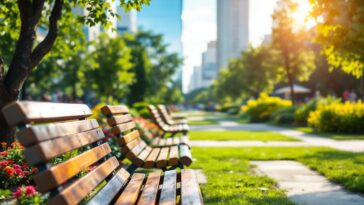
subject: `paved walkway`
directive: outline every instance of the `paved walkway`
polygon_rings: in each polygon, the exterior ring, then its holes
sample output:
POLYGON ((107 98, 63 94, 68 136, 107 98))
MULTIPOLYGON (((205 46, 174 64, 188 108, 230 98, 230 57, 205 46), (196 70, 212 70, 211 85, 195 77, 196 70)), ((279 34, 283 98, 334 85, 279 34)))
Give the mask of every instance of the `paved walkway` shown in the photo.
POLYGON ((301 142, 272 142, 250 141, 191 141, 191 146, 222 147, 228 147, 251 146, 309 146, 322 147, 322 146, 334 148, 339 150, 355 152, 364 152, 364 140, 351 140, 339 141, 315 135, 305 133, 290 129, 272 126, 265 124, 238 124, 235 122, 224 121, 217 125, 190 126, 192 130, 224 131, 227 130, 262 130, 275 132, 283 135, 301 140, 301 142))
POLYGON ((251 161, 251 164, 256 165, 255 171, 256 173, 266 175, 278 182, 278 186, 283 189, 287 190, 286 194, 291 200, 300 205, 364 205, 364 198, 357 194, 346 192, 341 186, 331 183, 327 179, 298 162, 292 161, 281 161, 251 161))

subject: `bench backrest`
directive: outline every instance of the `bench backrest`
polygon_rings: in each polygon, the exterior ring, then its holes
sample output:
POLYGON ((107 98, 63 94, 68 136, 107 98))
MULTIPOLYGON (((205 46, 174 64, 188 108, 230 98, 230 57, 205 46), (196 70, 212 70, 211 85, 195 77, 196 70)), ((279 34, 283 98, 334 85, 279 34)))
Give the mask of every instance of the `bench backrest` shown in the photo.
POLYGON ((95 119, 87 119, 92 113, 88 106, 83 104, 73 104, 19 101, 8 105, 2 110, 7 121, 11 125, 18 126, 20 130, 17 134, 17 139, 25 148, 24 152, 26 161, 30 164, 37 166, 40 172, 35 175, 34 180, 38 191, 42 193, 50 193, 50 198, 46 204, 76 204, 89 198, 90 193, 95 193, 95 188, 102 184, 105 180, 109 182, 95 194, 88 202, 90 204, 105 204, 111 202, 117 194, 117 187, 121 188, 126 182, 129 177, 129 173, 123 169, 117 169, 121 166, 118 161, 114 156, 110 155, 111 149, 108 143, 102 143, 104 135, 95 119), (71 150, 73 154, 71 158, 59 163, 56 163, 66 154, 70 155, 71 150))
POLYGON ((129 114, 129 110, 127 106, 123 105, 109 106, 110 105, 102 107, 101 112, 107 117, 107 121, 111 129, 111 131, 117 142, 121 147, 123 154, 134 164, 138 166, 142 166, 144 162, 139 156, 140 156, 142 152, 149 153, 151 149, 140 137, 140 132, 136 129, 136 125, 132 118, 133 117, 129 114))
POLYGON ((158 109, 161 115, 165 120, 168 124, 174 124, 174 122, 167 110, 166 106, 161 104, 159 104, 158 106, 157 104, 157 109, 158 109))
POLYGON ((158 127, 164 131, 168 130, 169 125, 166 123, 165 119, 161 115, 156 107, 157 106, 152 105, 148 105, 148 107, 147 107, 152 116, 152 117, 155 121, 158 127))

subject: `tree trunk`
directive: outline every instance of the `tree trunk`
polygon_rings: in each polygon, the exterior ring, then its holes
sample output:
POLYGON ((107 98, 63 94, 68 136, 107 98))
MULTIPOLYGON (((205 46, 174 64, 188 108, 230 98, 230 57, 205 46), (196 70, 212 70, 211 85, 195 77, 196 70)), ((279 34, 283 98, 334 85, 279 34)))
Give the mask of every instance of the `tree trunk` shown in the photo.
POLYGON ((3 83, 1 81, 0 88, 0 142, 5 142, 9 144, 14 141, 15 131, 15 127, 9 126, 6 121, 1 111, 4 106, 13 101, 17 99, 17 97, 16 96, 12 96, 7 92, 3 83))
POLYGON ((288 74, 288 78, 290 90, 290 95, 293 107, 294 106, 296 105, 295 99, 294 86, 294 84, 292 74, 288 74))

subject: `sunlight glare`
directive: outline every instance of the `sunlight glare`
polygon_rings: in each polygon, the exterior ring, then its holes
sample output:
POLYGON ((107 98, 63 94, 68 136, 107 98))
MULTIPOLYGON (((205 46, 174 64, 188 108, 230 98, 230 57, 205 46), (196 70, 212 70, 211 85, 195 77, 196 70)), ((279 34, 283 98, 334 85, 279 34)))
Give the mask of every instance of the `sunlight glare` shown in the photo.
POLYGON ((296 0, 296 1, 299 5, 297 10, 293 17, 297 23, 299 27, 304 27, 307 29, 309 29, 316 25, 316 24, 315 20, 311 17, 310 18, 310 14, 312 7, 308 0, 296 0))

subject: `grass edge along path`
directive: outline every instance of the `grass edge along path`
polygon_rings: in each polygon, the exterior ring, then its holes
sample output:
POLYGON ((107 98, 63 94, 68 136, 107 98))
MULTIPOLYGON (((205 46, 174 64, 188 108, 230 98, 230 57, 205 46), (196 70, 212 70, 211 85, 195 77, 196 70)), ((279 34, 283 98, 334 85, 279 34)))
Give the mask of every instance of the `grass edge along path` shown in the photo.
POLYGON ((246 130, 242 131, 190 131, 189 134, 190 140, 213 140, 224 141, 231 140, 252 141, 300 141, 300 140, 286 136, 281 134, 268 131, 260 130, 246 130))
POLYGON ((319 132, 310 127, 290 127, 298 131, 303 132, 307 134, 311 134, 316 135, 323 137, 332 139, 337 140, 364 140, 364 134, 345 134, 335 133, 319 132))
POLYGON ((205 204, 223 205, 227 204, 242 205, 261 205, 266 204, 279 205, 292 204, 285 195, 283 190, 277 188, 275 181, 265 176, 258 176, 251 172, 250 160, 295 160, 300 162, 321 174, 330 180, 339 184, 348 190, 360 193, 364 193, 364 158, 363 154, 340 151, 328 148, 317 148, 297 147, 293 148, 281 147, 277 147, 225 148, 206 148, 194 147, 192 151, 196 161, 191 168, 196 169, 202 169, 208 178, 207 184, 201 186, 204 197, 205 204))

